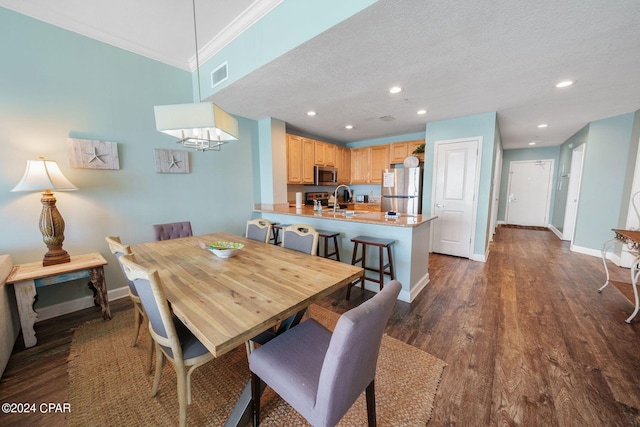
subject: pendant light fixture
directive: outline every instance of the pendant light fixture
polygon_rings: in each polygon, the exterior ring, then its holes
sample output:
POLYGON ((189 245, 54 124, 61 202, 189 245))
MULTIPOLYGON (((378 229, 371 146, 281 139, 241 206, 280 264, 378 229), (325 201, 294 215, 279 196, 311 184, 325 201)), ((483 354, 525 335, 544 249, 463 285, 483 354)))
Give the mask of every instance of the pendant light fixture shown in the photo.
POLYGON ((211 150, 220 151, 223 144, 238 139, 238 123, 236 119, 214 103, 210 102, 202 102, 200 82, 195 0, 193 0, 193 14, 196 57, 196 66, 199 103, 164 105, 154 107, 155 112, 156 130, 181 139, 177 142, 187 148, 191 148, 202 152, 211 150))

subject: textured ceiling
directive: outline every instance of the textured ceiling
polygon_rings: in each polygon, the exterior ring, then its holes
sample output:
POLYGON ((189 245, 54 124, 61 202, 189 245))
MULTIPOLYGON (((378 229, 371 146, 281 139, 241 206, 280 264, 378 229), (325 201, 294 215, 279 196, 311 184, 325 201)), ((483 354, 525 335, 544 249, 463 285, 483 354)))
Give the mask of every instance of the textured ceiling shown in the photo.
MULTIPOLYGON (((448 2, 439 0, 382 0, 213 95, 212 99, 231 113, 255 119, 272 117, 285 121, 290 129, 336 141, 346 142, 425 131, 425 123, 496 110, 504 148, 524 148, 533 140, 541 141, 536 146, 559 145, 590 121, 635 111, 640 108, 640 0, 541 0, 533 1, 485 0, 448 2), (553 87, 557 82, 567 79, 577 80, 576 84, 563 90, 553 87), (393 84, 405 89, 394 96, 386 91, 393 84), (423 117, 415 114, 420 107, 429 110, 423 117), (318 111, 316 117, 307 117, 306 110, 318 111), (539 123, 548 123, 548 128, 537 129, 539 123), (345 124, 352 124, 355 129, 345 130, 345 124), (379 120, 390 115, 394 121, 379 120)), ((0 0, 0 5, 19 11, 27 3, 33 7, 24 13, 57 25, 80 32, 114 44, 137 53, 154 52, 146 55, 173 65, 185 63, 193 54, 193 33, 176 29, 190 28, 191 10, 170 0, 91 2, 77 0, 35 1, 0 0)), ((220 31, 262 1, 198 1, 199 45, 220 36, 220 31)))

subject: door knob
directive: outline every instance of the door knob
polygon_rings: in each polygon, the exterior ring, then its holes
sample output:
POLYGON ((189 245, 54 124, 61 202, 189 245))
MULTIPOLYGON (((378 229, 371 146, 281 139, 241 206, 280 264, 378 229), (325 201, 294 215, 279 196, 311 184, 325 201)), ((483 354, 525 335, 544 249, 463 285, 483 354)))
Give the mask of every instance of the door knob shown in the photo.
POLYGON ((436 204, 436 207, 441 208, 442 208, 446 205, 440 204, 436 204))

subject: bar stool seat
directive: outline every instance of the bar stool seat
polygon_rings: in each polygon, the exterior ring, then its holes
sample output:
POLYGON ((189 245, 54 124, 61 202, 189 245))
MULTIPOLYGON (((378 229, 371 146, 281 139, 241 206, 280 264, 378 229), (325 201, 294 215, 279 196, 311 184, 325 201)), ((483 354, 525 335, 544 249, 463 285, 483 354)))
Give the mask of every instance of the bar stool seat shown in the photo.
MULTIPOLYGON (((335 255, 337 261, 340 261, 340 257, 338 243, 337 239, 340 234, 339 232, 330 231, 326 230, 322 230, 316 229, 317 233, 318 231, 319 238, 323 240, 324 251, 323 258, 329 258, 335 255), (328 243, 329 245, 329 239, 333 239, 333 252, 329 253, 328 243)), ((318 255, 320 252, 318 249, 318 255)))
POLYGON ((372 271, 379 274, 379 278, 367 277, 364 276, 349 284, 347 288, 346 300, 349 300, 350 296, 351 288, 361 282, 361 289, 364 290, 365 286, 365 279, 379 284, 379 289, 382 290, 384 283, 384 274, 389 275, 392 281, 395 277, 391 250, 391 246, 395 243, 395 240, 365 236, 358 236, 351 239, 354 245, 352 260, 351 264, 356 265, 361 261, 361 266, 365 271, 372 271), (373 246, 379 248, 379 263, 377 268, 366 265, 366 250, 367 246, 373 246), (359 244, 362 246, 362 254, 360 258, 357 257, 358 249, 359 244), (386 247, 388 263, 384 265, 384 250, 386 247))
POLYGON ((277 223, 272 223, 273 236, 272 240, 273 240, 272 244, 276 245, 280 245, 281 243, 281 233, 282 229, 289 226, 291 224, 282 224, 275 222, 277 223))

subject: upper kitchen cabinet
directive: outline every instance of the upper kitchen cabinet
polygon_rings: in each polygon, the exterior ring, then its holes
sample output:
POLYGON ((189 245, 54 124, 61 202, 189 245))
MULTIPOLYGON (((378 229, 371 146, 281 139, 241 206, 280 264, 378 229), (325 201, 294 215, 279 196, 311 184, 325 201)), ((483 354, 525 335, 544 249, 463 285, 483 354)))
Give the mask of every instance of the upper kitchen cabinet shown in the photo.
POLYGON ((422 153, 414 155, 413 151, 425 141, 423 140, 414 140, 412 141, 408 141, 393 143, 389 145, 390 155, 390 164, 394 164, 403 163, 406 157, 410 156, 414 156, 418 157, 423 162, 424 154, 422 153))
POLYGON ((345 147, 335 146, 336 154, 336 167, 338 171, 338 184, 349 184, 351 177, 351 150, 345 147))
POLYGON ((327 143, 320 141, 314 141, 315 147, 315 164, 321 166, 336 167, 336 145, 327 143))
POLYGON ((379 145, 370 147, 371 148, 370 161, 370 174, 369 183, 382 184, 382 170, 390 168, 389 155, 389 145, 379 145))
POLYGON ((314 141, 310 139, 304 138, 294 135, 287 134, 287 184, 313 184, 314 180, 314 164, 315 148, 314 141))
POLYGON ((412 154, 414 150, 420 146, 420 145, 425 144, 425 140, 413 140, 407 142, 408 146, 408 156, 412 155, 418 158, 420 162, 424 162, 424 153, 412 154))
POLYGON ((369 174, 371 159, 371 147, 364 147, 360 148, 351 149, 351 184, 365 184, 369 182, 369 174))

